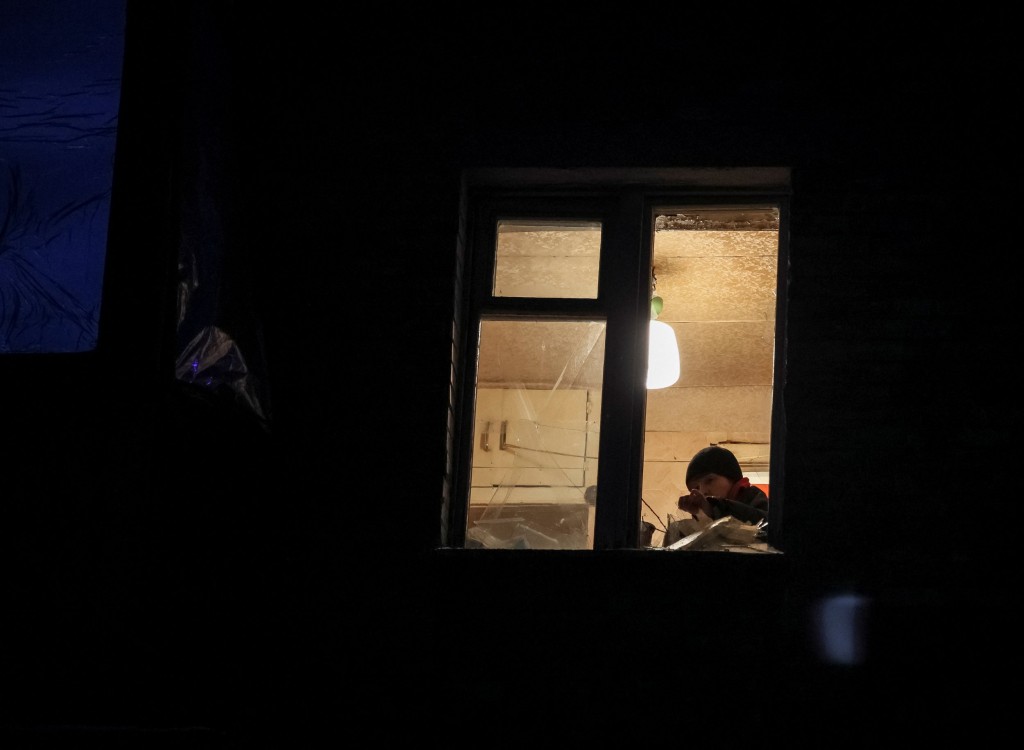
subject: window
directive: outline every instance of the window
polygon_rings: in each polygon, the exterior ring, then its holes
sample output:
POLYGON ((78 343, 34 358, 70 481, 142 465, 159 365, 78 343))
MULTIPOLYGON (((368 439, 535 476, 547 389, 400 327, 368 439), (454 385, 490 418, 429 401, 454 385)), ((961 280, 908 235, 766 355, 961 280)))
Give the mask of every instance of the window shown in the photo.
POLYGON ((3 156, 0 160, 0 324, 0 354, 48 354, 89 352, 97 348, 113 176, 113 161, 120 103, 126 3, 68 4, 57 13, 51 3, 23 4, 0 23, 0 47, 3 51, 4 97, 3 156))
POLYGON ((779 206, 775 203, 744 204, 696 204, 655 206, 654 211, 652 286, 664 305, 657 319, 672 327, 680 353, 679 377, 669 387, 648 389, 645 413, 642 515, 655 545, 664 540, 665 527, 675 517, 688 517, 677 509, 677 498, 685 492, 684 478, 688 460, 696 451, 713 443, 728 448, 736 455, 745 476, 771 496, 770 462, 779 252, 779 206))
POLYGON ((781 170, 679 171, 627 175, 589 172, 569 186, 515 181, 516 171, 467 178, 466 243, 461 256, 461 304, 456 320, 450 486, 444 507, 442 535, 445 546, 511 549, 609 549, 659 545, 684 483, 686 463, 696 450, 714 442, 733 449, 751 482, 763 486, 771 497, 769 543, 781 518, 782 377, 785 282, 784 245, 788 173, 781 170), (654 317, 680 349, 678 380, 648 385, 649 342, 654 317))

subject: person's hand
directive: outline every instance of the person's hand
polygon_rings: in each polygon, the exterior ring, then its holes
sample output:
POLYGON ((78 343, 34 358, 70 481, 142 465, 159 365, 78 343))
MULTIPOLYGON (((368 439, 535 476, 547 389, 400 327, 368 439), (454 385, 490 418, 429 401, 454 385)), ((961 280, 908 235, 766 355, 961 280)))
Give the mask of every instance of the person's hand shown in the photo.
POLYGON ((710 504, 705 496, 698 490, 694 489, 687 495, 680 496, 678 500, 678 507, 682 510, 689 512, 697 520, 698 510, 706 515, 710 515, 710 504))

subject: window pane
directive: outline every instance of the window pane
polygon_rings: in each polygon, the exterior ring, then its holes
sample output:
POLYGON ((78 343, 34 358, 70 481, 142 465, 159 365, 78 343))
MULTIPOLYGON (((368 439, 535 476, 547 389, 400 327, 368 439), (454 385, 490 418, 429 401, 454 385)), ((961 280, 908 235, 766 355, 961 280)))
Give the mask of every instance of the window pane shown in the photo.
POLYGON ((466 546, 530 549, 592 549, 600 430, 600 401, 604 359, 605 323, 592 321, 484 321, 481 326, 470 505, 466 546))
POLYGON ((97 347, 121 89, 126 2, 62 4, 58 13, 56 3, 19 3, 13 13, 6 3, 0 30, 0 57, 3 63, 3 144, 0 159, 0 353, 67 353, 92 351, 97 347))
POLYGON ((658 320, 673 327, 680 351, 680 377, 672 386, 647 391, 643 476, 643 520, 654 524, 653 546, 663 545, 665 526, 674 521, 688 521, 691 515, 677 509, 678 496, 685 493, 685 475, 689 460, 697 450, 714 443, 734 452, 746 477, 768 493, 778 260, 778 209, 774 207, 732 207, 673 208, 656 213, 653 252, 655 292, 664 302, 658 320))
POLYGON ((548 298, 597 298, 600 254, 601 226, 600 222, 570 221, 545 222, 499 221, 497 229, 497 241, 493 297, 548 298))

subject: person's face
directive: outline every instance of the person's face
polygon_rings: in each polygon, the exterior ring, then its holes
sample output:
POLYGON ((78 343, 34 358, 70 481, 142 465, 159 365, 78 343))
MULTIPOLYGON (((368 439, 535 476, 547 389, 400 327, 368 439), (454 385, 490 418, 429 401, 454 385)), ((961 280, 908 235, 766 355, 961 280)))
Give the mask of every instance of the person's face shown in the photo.
POLYGON ((733 485, 733 481, 723 476, 714 473, 710 473, 692 479, 688 487, 691 491, 695 489, 700 492, 706 497, 710 496, 713 497, 723 498, 727 497, 733 485))

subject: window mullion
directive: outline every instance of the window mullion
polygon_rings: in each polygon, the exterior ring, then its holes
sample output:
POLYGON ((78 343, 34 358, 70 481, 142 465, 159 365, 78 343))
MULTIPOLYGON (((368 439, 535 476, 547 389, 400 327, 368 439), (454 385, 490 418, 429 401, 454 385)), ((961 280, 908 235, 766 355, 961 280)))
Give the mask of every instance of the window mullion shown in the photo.
POLYGON ((624 193, 608 222, 601 254, 600 296, 608 317, 600 446, 601 468, 598 479, 594 549, 635 548, 639 535, 641 469, 645 399, 644 386, 646 374, 646 328, 649 315, 649 290, 650 242, 644 240, 644 200, 641 191, 624 193))

